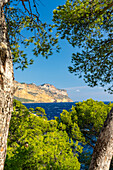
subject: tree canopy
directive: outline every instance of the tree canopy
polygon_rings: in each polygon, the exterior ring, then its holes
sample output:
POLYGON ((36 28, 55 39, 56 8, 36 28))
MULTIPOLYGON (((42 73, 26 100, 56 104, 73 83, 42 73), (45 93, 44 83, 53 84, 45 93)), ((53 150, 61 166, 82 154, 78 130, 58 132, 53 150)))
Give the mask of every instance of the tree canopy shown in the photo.
POLYGON ((58 45, 56 45, 58 42, 58 38, 52 34, 52 28, 53 26, 47 24, 40 21, 40 16, 38 12, 38 2, 35 0, 11 0, 6 4, 4 6, 4 10, 7 27, 8 38, 10 44, 13 57, 13 63, 15 63, 16 67, 22 69, 27 68, 29 64, 33 64, 34 59, 32 58, 27 57, 26 51, 23 51, 22 48, 27 48, 32 45, 32 49, 33 55, 34 55, 38 57, 40 54, 44 57, 48 58, 48 56, 53 54, 54 49, 58 51, 60 49, 58 45))
POLYGON ((58 122, 55 120, 49 120, 44 116, 40 115, 40 111, 44 111, 44 109, 38 108, 36 108, 36 115, 32 109, 28 109, 18 101, 14 100, 14 111, 12 114, 12 116, 9 131, 8 144, 7 155, 5 164, 5 168, 6 170, 11 169, 15 169, 19 170, 26 169, 59 169, 57 170, 64 169, 72 169, 79 170, 80 168, 80 164, 78 160, 78 153, 82 152, 82 147, 78 144, 77 140, 76 143, 69 139, 69 137, 66 131, 59 130, 58 127, 58 122), (39 116, 38 114, 39 111, 39 116))
POLYGON ((98 102, 91 99, 89 99, 86 101, 76 103, 76 106, 72 106, 70 111, 65 110, 60 114, 60 118, 56 117, 56 120, 48 120, 45 114, 45 109, 38 107, 34 110, 33 108, 28 109, 18 101, 15 99, 13 103, 14 107, 14 111, 12 115, 9 131, 7 153, 5 165, 5 169, 31 169, 52 169, 50 168, 57 169, 73 169, 79 170, 80 166, 84 169, 88 169, 91 160, 92 152, 98 136, 101 128, 110 110, 113 106, 113 104, 110 103, 107 105, 102 102, 98 102))
MULTIPOLYGON (((69 71, 74 74, 79 76, 80 79, 82 76, 84 80, 89 86, 93 87, 98 85, 102 86, 102 87, 112 83, 113 79, 113 42, 113 4, 112 0, 99 0, 101 1, 93 0, 90 1, 86 0, 67 0, 65 4, 57 7, 53 12, 53 17, 54 25, 47 25, 47 23, 42 23, 39 16, 38 9, 38 2, 35 0, 13 0, 15 1, 10 0, 9 3, 5 4, 4 7, 5 16, 7 24, 8 35, 13 57, 13 62, 16 63, 16 68, 20 68, 23 69, 28 67, 28 65, 33 63, 34 59, 27 58, 25 51, 21 50, 20 46, 27 48, 28 46, 32 46, 32 51, 35 56, 39 56, 40 54, 48 59, 48 56, 53 54, 53 50, 56 49, 58 52, 60 48, 58 45, 58 35, 60 34, 61 39, 66 38, 70 44, 74 47, 79 47, 81 52, 76 52, 72 54, 72 63, 73 65, 69 67, 69 71), (55 36, 53 34, 51 29, 55 27, 57 28, 57 32, 55 36), (26 30, 29 32, 25 35, 26 30)), ((106 89, 111 93, 113 92, 112 85, 106 89)))
MULTIPOLYGON (((65 4, 57 7, 58 8, 53 11, 53 20, 57 29, 57 33, 60 34, 61 38, 62 39, 66 38, 68 42, 74 47, 78 46, 80 48, 81 52, 77 52, 72 54, 72 60, 73 66, 69 66, 69 71, 74 74, 79 76, 79 78, 83 77, 84 81, 90 86, 93 87, 99 85, 104 86, 113 82, 113 1, 111 0, 81 0, 67 0, 65 4)), ((113 93, 113 85, 112 85, 107 89, 109 93, 113 93)))
MULTIPOLYGON (((113 103, 110 103, 107 105, 102 102, 94 101, 93 99, 89 99, 86 101, 76 103, 76 105, 72 107, 70 111, 63 110, 63 111, 60 115, 59 123, 58 125, 59 129, 66 131, 70 138, 74 141, 79 141, 80 143, 83 147, 83 152, 79 154, 79 160, 81 164, 81 169, 88 169, 90 164, 91 159, 93 150, 100 132, 100 131, 107 116, 113 106, 113 103)), ((113 167, 113 165, 110 166, 113 167)))

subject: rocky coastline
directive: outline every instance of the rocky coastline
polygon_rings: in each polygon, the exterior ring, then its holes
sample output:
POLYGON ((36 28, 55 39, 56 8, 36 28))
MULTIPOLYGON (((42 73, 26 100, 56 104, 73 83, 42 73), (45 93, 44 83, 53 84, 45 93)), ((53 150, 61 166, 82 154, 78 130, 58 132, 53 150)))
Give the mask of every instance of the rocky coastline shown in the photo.
POLYGON ((68 96, 67 91, 63 89, 58 89, 52 85, 50 84, 43 84, 39 86, 35 85, 37 84, 32 83, 28 84, 24 83, 20 83, 16 81, 15 80, 15 85, 17 88, 17 89, 14 95, 14 99, 16 99, 24 103, 46 103, 67 102, 73 102, 68 96))

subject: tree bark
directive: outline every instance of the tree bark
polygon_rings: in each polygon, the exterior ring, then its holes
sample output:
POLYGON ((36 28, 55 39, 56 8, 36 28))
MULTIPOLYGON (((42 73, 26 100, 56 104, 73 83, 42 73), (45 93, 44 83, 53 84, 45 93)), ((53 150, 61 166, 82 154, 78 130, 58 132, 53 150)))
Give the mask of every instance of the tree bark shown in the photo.
POLYGON ((110 164, 113 154, 113 107, 108 115, 103 127, 97 141, 96 145, 95 145, 92 157, 91 163, 89 169, 90 170, 109 170, 110 166, 110 164))
POLYGON ((13 68, 11 52, 9 44, 7 35, 7 31, 4 14, 3 9, 3 5, 9 1, 7 0, 0 0, 0 170, 3 170, 4 168, 4 164, 6 156, 7 145, 7 141, 9 126, 11 115, 12 110, 13 112, 13 68))

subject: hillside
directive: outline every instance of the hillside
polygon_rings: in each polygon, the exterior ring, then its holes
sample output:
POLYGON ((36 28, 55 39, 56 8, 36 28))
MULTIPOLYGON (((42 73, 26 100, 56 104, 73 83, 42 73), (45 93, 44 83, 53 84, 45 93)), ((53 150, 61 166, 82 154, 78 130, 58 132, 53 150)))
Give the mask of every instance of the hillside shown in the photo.
POLYGON ((73 102, 68 96, 67 91, 62 89, 58 89, 52 85, 48 84, 45 84, 38 86, 32 83, 30 84, 22 83, 18 83, 20 82, 15 81, 15 86, 16 84, 17 89, 14 95, 14 98, 22 102, 29 103, 41 103, 58 102, 73 102))

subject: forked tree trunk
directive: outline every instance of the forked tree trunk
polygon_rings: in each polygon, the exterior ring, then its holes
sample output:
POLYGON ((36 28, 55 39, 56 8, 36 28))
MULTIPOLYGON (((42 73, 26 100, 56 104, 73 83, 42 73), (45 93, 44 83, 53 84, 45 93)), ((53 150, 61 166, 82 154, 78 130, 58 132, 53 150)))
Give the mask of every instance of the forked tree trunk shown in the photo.
POLYGON ((7 145, 7 141, 9 126, 11 115, 11 113, 13 109, 13 68, 12 61, 11 52, 7 37, 7 32, 5 20, 3 10, 3 6, 5 2, 6 4, 8 0, 0 0, 0 170, 3 170, 4 168, 4 164, 6 155, 7 145))
POLYGON ((93 152, 92 160, 90 165, 89 170, 109 170, 110 166, 110 164, 113 154, 113 107, 108 115, 103 127, 99 136, 93 152))

